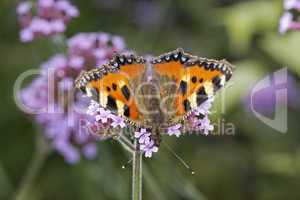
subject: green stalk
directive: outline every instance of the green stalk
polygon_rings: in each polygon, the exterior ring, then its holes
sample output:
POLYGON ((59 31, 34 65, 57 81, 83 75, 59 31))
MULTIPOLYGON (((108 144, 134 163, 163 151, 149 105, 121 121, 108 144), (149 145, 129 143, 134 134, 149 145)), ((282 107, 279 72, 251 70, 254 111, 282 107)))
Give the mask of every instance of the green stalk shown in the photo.
POLYGON ((139 149, 138 151, 138 142, 136 138, 134 142, 135 149, 133 152, 132 171, 132 200, 142 200, 142 153, 139 149))
MULTIPOLYGON (((134 139, 133 143, 132 140, 128 138, 127 139, 128 131, 127 133, 125 129, 124 132, 119 135, 120 136, 116 138, 118 142, 122 145, 125 150, 129 152, 132 157, 132 158, 127 164, 132 161, 132 200, 142 200, 142 161, 143 153, 139 150, 139 146, 138 139, 134 139)), ((121 167, 124 169, 126 164, 121 167)), ((133 134, 128 134, 131 135, 133 134)))
POLYGON ((26 200, 31 198, 29 194, 34 184, 34 182, 40 171, 48 156, 50 152, 50 150, 47 145, 41 133, 36 133, 36 147, 32 160, 29 165, 27 170, 21 182, 17 191, 16 190, 15 200, 26 200))

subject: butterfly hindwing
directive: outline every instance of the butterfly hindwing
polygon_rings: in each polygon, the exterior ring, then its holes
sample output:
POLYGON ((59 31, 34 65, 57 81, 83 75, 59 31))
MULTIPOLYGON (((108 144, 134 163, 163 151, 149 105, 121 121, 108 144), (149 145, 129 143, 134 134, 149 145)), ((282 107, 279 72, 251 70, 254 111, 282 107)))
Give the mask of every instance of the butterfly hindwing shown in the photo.
POLYGON ((210 97, 214 95, 217 90, 224 86, 225 82, 229 80, 232 74, 232 68, 230 64, 224 60, 219 61, 196 57, 186 53, 181 48, 174 51, 167 53, 153 59, 154 70, 160 78, 161 90, 165 91, 166 79, 177 87, 168 93, 161 92, 162 98, 163 99, 173 94, 171 105, 174 109, 173 115, 170 116, 171 122, 177 121, 184 118, 192 110, 199 106, 210 97))
POLYGON ((110 110, 117 114, 130 120, 131 122, 138 123, 141 117, 138 111, 133 92, 133 88, 135 87, 135 83, 144 72, 145 70, 145 61, 143 58, 131 55, 127 56, 123 55, 115 55, 113 59, 108 64, 92 70, 88 72, 82 72, 80 76, 76 79, 76 86, 89 96, 98 102, 101 106, 110 110))

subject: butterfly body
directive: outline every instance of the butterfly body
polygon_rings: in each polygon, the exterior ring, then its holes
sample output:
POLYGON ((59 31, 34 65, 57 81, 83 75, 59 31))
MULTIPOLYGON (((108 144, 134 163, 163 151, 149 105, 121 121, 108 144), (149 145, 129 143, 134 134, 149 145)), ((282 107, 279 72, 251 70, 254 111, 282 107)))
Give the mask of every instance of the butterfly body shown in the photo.
POLYGON ((225 82, 231 78, 232 74, 232 65, 224 60, 219 61, 210 59, 202 58, 185 53, 182 49, 178 49, 147 61, 144 58, 132 55, 115 55, 113 59, 108 64, 92 70, 88 72, 82 72, 76 81, 76 86, 99 103, 103 107, 108 109, 120 116, 124 118, 130 123, 136 126, 151 129, 155 136, 159 138, 159 134, 165 128, 177 123, 185 120, 193 110, 199 106, 210 97, 214 95, 217 90, 224 86, 225 82))

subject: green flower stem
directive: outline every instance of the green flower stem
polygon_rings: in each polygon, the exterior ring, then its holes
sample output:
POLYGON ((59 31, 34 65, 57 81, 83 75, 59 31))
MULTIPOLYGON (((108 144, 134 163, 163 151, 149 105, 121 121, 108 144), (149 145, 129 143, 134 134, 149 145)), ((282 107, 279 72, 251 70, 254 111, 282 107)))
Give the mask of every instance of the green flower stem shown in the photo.
MULTIPOLYGON (((143 153, 139 150, 139 146, 138 139, 134 139, 134 142, 126 136, 126 132, 122 133, 116 138, 119 143, 124 147, 124 149, 131 153, 132 157, 132 158, 129 162, 132 160, 132 200, 142 200, 142 161, 143 153)), ((121 167, 123 168, 124 167, 125 169, 125 165, 121 167)))
POLYGON ((43 137, 41 133, 36 133, 36 148, 32 159, 24 176, 16 193, 15 198, 17 200, 21 200, 32 199, 29 195, 30 191, 32 188, 34 181, 39 173, 46 159, 50 152, 50 150, 45 142, 43 137))
POLYGON ((136 138, 134 142, 135 150, 133 153, 132 170, 132 200, 142 200, 142 153, 139 149, 138 151, 138 142, 136 138))
POLYGON ((125 148, 128 152, 133 153, 135 150, 135 148, 131 141, 125 136, 123 134, 119 134, 121 135, 115 139, 123 146, 124 150, 125 148))
POLYGON ((67 40, 64 34, 59 34, 52 37, 52 39, 53 49, 54 47, 55 52, 61 52, 67 54, 68 49, 67 45, 67 41, 65 40, 67 40))

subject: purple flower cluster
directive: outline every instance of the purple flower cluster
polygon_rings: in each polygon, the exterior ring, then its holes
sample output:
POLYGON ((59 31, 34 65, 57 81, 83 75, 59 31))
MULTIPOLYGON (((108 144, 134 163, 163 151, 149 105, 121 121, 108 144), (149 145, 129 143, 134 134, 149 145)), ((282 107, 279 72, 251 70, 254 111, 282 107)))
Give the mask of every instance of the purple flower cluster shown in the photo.
POLYGON ((111 58, 113 51, 124 51, 125 45, 122 38, 104 33, 79 33, 68 40, 68 51, 66 55, 62 54, 57 54, 41 65, 41 72, 32 83, 20 92, 20 99, 24 109, 27 113, 33 115, 36 122, 42 126, 46 137, 49 141, 54 149, 58 151, 65 159, 68 163, 76 163, 80 158, 80 152, 87 158, 91 159, 95 157, 97 153, 95 141, 99 138, 101 139, 106 138, 93 134, 105 130, 106 123, 110 123, 113 128, 122 128, 126 125, 122 119, 99 107, 96 103, 90 104, 90 99, 82 96, 80 92, 74 90, 73 82, 82 70, 87 70, 100 63, 105 62, 111 58), (88 107, 89 113, 85 113, 88 107), (97 52, 101 52, 101 57, 97 52))
POLYGON ((70 57, 70 64, 73 68, 77 68, 81 69, 82 67, 87 65, 92 67, 101 65, 107 63, 114 53, 117 52, 124 51, 126 45, 124 41, 121 37, 117 36, 112 36, 106 33, 79 33, 68 40, 69 53, 70 57), (88 57, 90 59, 84 59, 88 57))
POLYGON ((190 127, 191 131, 194 131, 201 133, 199 134, 208 135, 212 130, 213 132, 214 128, 209 119, 208 116, 210 114, 210 110, 212 106, 214 99, 215 98, 211 97, 208 99, 203 103, 193 112, 189 118, 191 127, 190 125, 189 129, 190 127))
MULTIPOLYGON (((88 108, 87 113, 88 114, 94 117, 94 119, 95 119, 93 123, 89 123, 89 128, 92 129, 92 127, 101 127, 94 130, 96 130, 96 134, 100 136, 105 139, 114 135, 112 129, 118 128, 121 129, 126 127, 126 125, 124 119, 114 114, 108 110, 102 107, 96 102, 92 100, 88 108), (106 129, 109 133, 109 135, 104 134, 106 129)), ((146 130, 147 129, 141 128, 140 130, 135 132, 134 136, 138 141, 140 150, 144 152, 146 158, 147 157, 152 157, 152 154, 158 151, 158 147, 155 145, 155 141, 151 138, 151 133, 146 130)), ((117 132, 120 133, 120 130, 117 132)))
POLYGON ((56 34, 64 32, 66 28, 66 24, 73 18, 79 16, 79 12, 77 8, 71 4, 68 0, 39 0, 35 2, 27 0, 19 3, 16 10, 19 18, 19 22, 22 29, 20 33, 20 38, 22 42, 29 42, 39 37, 48 36, 52 36, 56 34))
POLYGON ((181 134, 181 130, 179 130, 183 127, 182 126, 181 124, 176 124, 172 126, 167 129, 167 133, 169 136, 176 135, 174 136, 179 137, 181 134))
MULTIPOLYGON (((119 128, 118 134, 119 132, 120 134, 120 129, 125 128, 126 126, 124 119, 114 114, 108 110, 102 107, 96 102, 92 100, 91 100, 90 104, 87 110, 87 114, 93 116, 94 120, 93 122, 89 122, 89 126, 88 124, 89 129, 91 129, 95 130, 95 134, 99 135, 103 139, 105 139, 113 136, 114 134, 114 129, 119 128), (110 134, 105 134, 105 132, 107 132, 110 134), (97 128, 92 129, 94 128, 93 127, 99 127, 97 128)), ((155 141, 151 138, 151 133, 146 130, 147 129, 141 128, 140 130, 135 132, 134 136, 138 141, 140 150, 144 152, 146 158, 147 157, 152 157, 152 154, 158 151, 158 147, 155 145, 155 141)))
POLYGON ((134 137, 138 139, 140 150, 144 152, 145 153, 145 157, 152 157, 152 154, 156 152, 158 152, 158 148, 155 144, 155 142, 151 137, 151 133, 149 132, 147 132, 147 130, 143 128, 141 128, 140 131, 135 132, 135 133, 134 137))
POLYGON ((108 133, 112 129, 121 129, 126 127, 125 120, 121 117, 116 115, 110 111, 100 106, 96 101, 92 100, 91 100, 87 110, 86 113, 91 116, 92 116, 93 120, 93 121, 88 124, 88 128, 95 134, 100 136, 103 139, 105 139, 112 136, 112 134, 106 135, 105 132, 108 131, 108 133), (94 127, 99 127, 96 129, 92 127, 94 127))
MULTIPOLYGON (((202 104, 189 115, 186 121, 182 124, 181 123, 175 124, 165 130, 165 134, 170 136, 175 135, 176 137, 180 137, 181 136, 183 132, 187 131, 188 132, 195 131, 199 133, 204 135, 208 135, 210 132, 214 130, 214 128, 211 124, 209 119, 208 116, 210 113, 211 106, 214 99, 215 98, 211 97, 202 104)), ((137 138, 140 146, 140 150, 141 150, 145 153, 145 157, 152 157, 152 154, 158 151, 158 147, 154 139, 151 138, 152 134, 142 127, 139 131, 136 131, 134 137, 137 138)))
POLYGON ((212 126, 210 122, 210 121, 207 115, 205 116, 195 116, 192 118, 189 119, 192 121, 192 130, 200 133, 207 136, 210 132, 214 130, 213 124, 212 126))
POLYGON ((166 134, 170 136, 174 135, 177 137, 181 136, 183 132, 194 132, 199 133, 205 135, 209 135, 210 132, 214 130, 214 128, 209 119, 208 116, 210 113, 210 111, 214 98, 212 97, 210 98, 204 102, 191 113, 184 124, 176 124, 166 129, 166 134))
POLYGON ((281 16, 279 24, 279 32, 283 34, 287 32, 289 30, 300 30, 300 20, 299 16, 300 8, 300 1, 298 0, 284 0, 284 14, 281 16), (296 12, 296 16, 295 14, 296 12))

